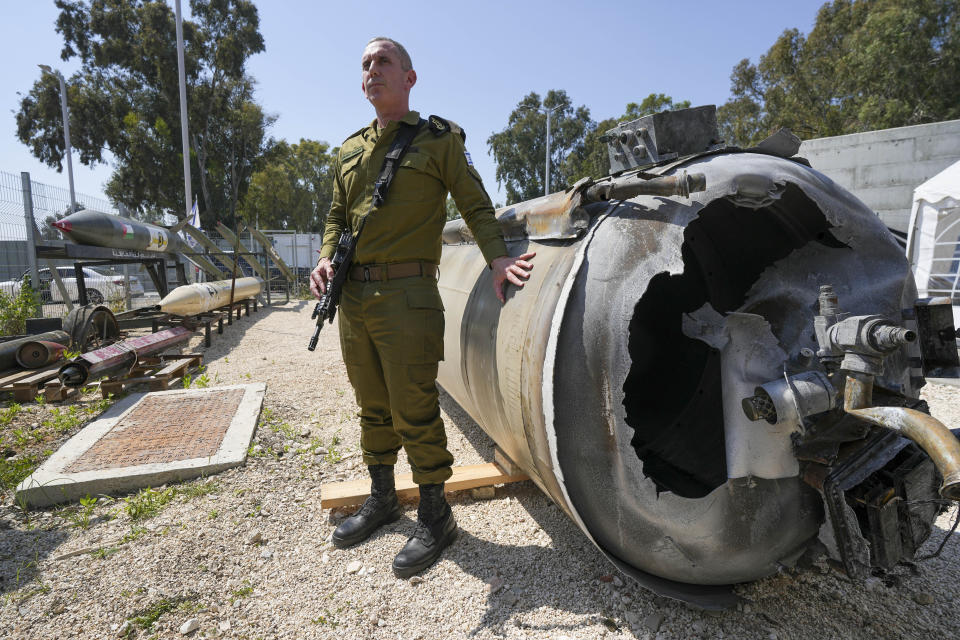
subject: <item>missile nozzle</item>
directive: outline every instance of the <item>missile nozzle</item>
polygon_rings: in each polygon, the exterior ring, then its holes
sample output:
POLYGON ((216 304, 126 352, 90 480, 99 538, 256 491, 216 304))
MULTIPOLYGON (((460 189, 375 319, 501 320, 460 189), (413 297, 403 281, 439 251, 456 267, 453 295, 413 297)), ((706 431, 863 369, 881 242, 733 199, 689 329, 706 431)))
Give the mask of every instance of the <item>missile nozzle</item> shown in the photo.
POLYGON ((75 365, 70 365, 63 368, 60 373, 60 379, 63 384, 69 387, 81 386, 85 381, 86 376, 83 369, 79 366, 75 365))

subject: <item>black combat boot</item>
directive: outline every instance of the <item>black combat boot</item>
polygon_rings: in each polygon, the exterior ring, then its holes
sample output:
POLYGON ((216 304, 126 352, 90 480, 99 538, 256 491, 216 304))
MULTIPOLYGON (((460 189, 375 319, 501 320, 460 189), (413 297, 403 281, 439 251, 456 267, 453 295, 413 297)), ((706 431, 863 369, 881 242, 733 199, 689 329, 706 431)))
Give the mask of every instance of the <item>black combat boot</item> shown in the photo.
POLYGON ((444 494, 444 483, 419 485, 420 499, 416 529, 403 548, 397 555, 393 563, 394 574, 402 578, 409 577, 431 566, 439 557, 442 551, 454 541, 457 535, 457 526, 444 494))
POLYGON ((371 477, 371 494, 356 513, 346 519, 337 527, 332 536, 332 543, 339 548, 346 548, 367 539, 376 529, 383 525, 398 520, 401 515, 401 510, 395 490, 393 465, 377 465, 367 466, 371 477))

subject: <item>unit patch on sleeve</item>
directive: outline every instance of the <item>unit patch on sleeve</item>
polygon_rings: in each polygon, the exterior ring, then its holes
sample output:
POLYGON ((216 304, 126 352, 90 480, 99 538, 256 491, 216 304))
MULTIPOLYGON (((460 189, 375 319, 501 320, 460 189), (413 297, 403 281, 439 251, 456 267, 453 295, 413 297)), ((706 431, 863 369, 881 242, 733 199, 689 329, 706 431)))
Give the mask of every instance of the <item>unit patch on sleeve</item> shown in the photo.
POLYGON ((469 152, 465 150, 464 152, 467 163, 470 166, 474 166, 472 160, 471 156, 469 152))

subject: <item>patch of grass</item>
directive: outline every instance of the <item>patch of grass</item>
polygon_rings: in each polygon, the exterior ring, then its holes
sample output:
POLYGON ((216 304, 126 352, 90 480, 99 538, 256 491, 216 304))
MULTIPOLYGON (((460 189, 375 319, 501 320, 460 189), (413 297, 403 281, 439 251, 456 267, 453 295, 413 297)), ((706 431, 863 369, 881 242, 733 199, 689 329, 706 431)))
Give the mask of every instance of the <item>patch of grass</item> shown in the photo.
POLYGON ((208 513, 208 519, 216 519, 219 515, 218 510, 214 509, 208 513))
POLYGON ((242 587, 231 591, 231 595, 229 599, 231 606, 236 600, 250 596, 253 591, 253 586, 245 579, 242 587))
POLYGON ((334 628, 338 627, 340 624, 329 610, 324 610, 324 613, 315 618, 311 619, 312 624, 327 626, 334 628))
POLYGON ((264 407, 260 416, 260 424, 268 428, 275 433, 281 433, 289 439, 295 439, 298 435, 296 429, 288 423, 280 418, 270 407, 264 407))
POLYGON ((15 458, 7 459, 0 458, 0 487, 4 490, 14 490, 18 484, 32 473, 42 462, 40 456, 33 454, 25 454, 15 458))
POLYGON ((339 436, 339 431, 331 439, 330 445, 327 449, 327 454, 324 459, 331 463, 336 463, 342 460, 343 457, 336 447, 340 444, 341 440, 339 436))
POLYGON ((196 596, 188 595, 174 598, 163 598, 134 613, 133 617, 130 618, 132 630, 136 627, 149 632, 160 617, 169 612, 177 610, 193 612, 203 607, 196 600, 196 596))
POLYGON ((118 546, 111 546, 109 547, 102 547, 91 553, 92 556, 101 559, 105 559, 116 553, 120 550, 118 546))
POLYGON ((138 521, 151 518, 158 514, 162 507, 171 501, 175 497, 176 491, 171 487, 166 489, 161 490, 149 488, 143 489, 136 494, 123 499, 125 504, 124 509, 127 513, 132 521, 138 521))
POLYGON ((146 533, 147 529, 144 527, 134 525, 130 528, 132 529, 118 541, 118 545, 122 545, 136 540, 146 533))
POLYGON ((90 518, 98 501, 98 497, 92 497, 88 494, 83 498, 81 498, 79 508, 73 511, 69 517, 75 527, 83 529, 88 529, 90 522, 90 518))
POLYGON ((0 410, 0 427, 8 426, 12 421, 23 409, 22 405, 15 403, 12 403, 5 409, 0 410))
POLYGON ((189 484, 176 488, 176 493, 182 496, 186 499, 191 499, 215 493, 219 491, 220 487, 218 482, 201 479, 200 481, 189 484))

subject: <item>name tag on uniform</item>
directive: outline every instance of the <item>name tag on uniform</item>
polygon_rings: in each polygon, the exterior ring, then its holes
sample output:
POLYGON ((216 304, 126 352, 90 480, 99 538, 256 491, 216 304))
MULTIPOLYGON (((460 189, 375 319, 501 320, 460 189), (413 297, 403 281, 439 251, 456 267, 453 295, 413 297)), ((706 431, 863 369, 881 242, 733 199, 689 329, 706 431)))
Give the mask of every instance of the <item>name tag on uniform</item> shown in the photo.
POLYGON ((469 166, 473 166, 473 164, 471 156, 469 152, 465 150, 465 156, 467 163, 469 166))

